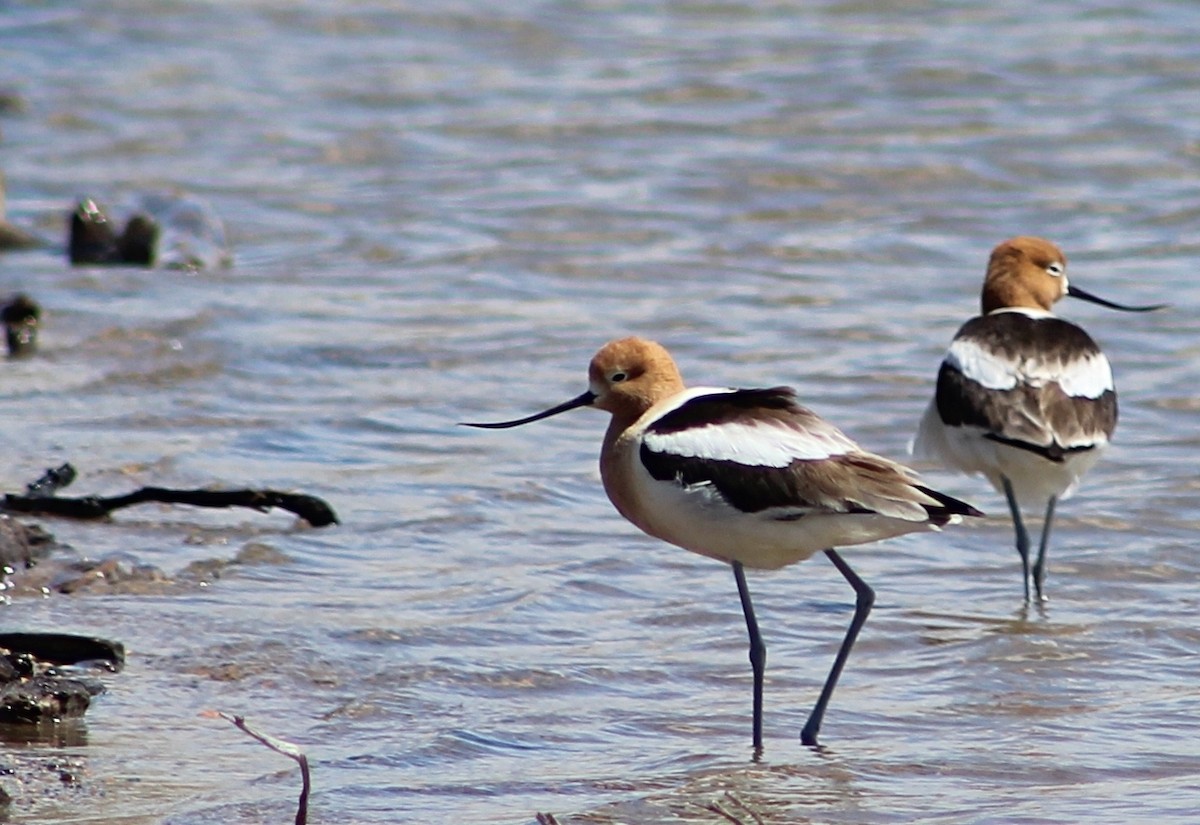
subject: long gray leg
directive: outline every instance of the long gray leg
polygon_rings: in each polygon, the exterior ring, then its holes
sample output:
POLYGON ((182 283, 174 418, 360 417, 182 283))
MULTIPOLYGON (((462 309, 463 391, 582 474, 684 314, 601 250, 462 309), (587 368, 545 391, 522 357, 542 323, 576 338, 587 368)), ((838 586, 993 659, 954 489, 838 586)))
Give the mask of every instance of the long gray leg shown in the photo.
POLYGON ((1057 501, 1057 496, 1050 496, 1045 515, 1037 558, 1033 568, 1033 577, 1038 601, 1045 601, 1044 588, 1046 553, 1057 501))
POLYGON ((1024 591, 1025 601, 1030 602, 1030 589, 1029 585, 1030 575, 1029 550, 1030 546, 1028 533, 1023 522, 1018 504, 1011 483, 1006 477, 1002 477, 1004 491, 1007 498, 1016 535, 1016 547, 1022 561, 1024 591))
POLYGON ((817 702, 802 731, 801 738, 803 744, 807 746, 817 746, 817 738, 826 708, 855 641, 870 612, 875 600, 874 591, 852 570, 835 550, 829 549, 823 551, 856 591, 856 606, 854 615, 817 702))
POLYGON ((745 618, 750 641, 749 656, 753 674, 753 725, 752 730, 753 744, 756 754, 762 751, 763 684, 766 658, 766 649, 759 630, 746 581, 742 563, 734 561, 732 565, 745 618))

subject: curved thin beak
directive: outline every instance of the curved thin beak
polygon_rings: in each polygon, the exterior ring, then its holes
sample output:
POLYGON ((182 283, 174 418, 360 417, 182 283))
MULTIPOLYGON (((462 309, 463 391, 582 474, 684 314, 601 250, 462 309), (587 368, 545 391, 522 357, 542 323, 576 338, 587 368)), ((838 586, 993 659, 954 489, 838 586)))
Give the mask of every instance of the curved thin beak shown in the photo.
POLYGON ((592 405, 597 398, 596 394, 589 390, 573 399, 541 412, 519 419, 504 422, 484 423, 477 423, 461 422, 462 426, 491 429, 501 429, 515 427, 543 419, 580 407, 592 405))
POLYGON ((1160 304, 1141 306, 1130 306, 1118 304, 1098 297, 1072 285, 1068 285, 1067 295, 1078 298, 1098 305, 1117 310, 1131 312, 1147 312, 1166 308, 1170 304, 1160 304))

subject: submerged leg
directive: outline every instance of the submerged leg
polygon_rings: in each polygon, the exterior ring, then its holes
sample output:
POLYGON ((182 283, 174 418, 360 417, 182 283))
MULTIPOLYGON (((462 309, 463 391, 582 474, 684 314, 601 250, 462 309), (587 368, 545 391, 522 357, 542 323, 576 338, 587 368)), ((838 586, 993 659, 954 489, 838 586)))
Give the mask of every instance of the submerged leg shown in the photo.
POLYGON ((765 645, 761 637, 745 578, 742 562, 733 561, 732 565, 745 618, 750 641, 749 656, 753 674, 753 746, 756 752, 762 751, 762 729, 763 683, 765 670, 766 650, 765 645))
POLYGON ((807 746, 817 746, 817 738, 826 708, 853 645, 874 603, 875 593, 848 565, 834 549, 828 549, 823 551, 856 591, 856 606, 854 615, 817 702, 802 731, 801 738, 803 744, 807 746))
POLYGON ((1033 578, 1037 597, 1039 601, 1045 601, 1047 597, 1044 596, 1045 560, 1047 548, 1057 501, 1057 496, 1050 496, 1045 515, 1037 558, 1033 568, 1033 578))
POLYGON ((1016 546, 1022 562, 1025 602, 1030 602, 1030 590, 1029 586, 1030 574, 1029 551, 1029 536, 1022 519, 1019 507, 1010 481, 1002 476, 1004 490, 1010 509, 1016 537, 1016 546))

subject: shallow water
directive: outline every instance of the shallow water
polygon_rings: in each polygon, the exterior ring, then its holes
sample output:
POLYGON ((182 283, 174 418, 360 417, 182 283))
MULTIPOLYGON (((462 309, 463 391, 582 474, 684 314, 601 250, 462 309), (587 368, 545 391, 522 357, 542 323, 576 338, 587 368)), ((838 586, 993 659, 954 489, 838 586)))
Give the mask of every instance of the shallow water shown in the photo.
POLYGON ((114 203, 173 186, 207 199, 228 224, 233 268, 199 273, 67 267, 61 247, 0 255, 0 293, 26 289, 46 308, 40 356, 0 368, 0 489, 14 490, 65 459, 82 471, 75 494, 120 492, 139 485, 288 487, 328 498, 344 521, 337 529, 305 530, 283 515, 140 507, 106 524, 45 523, 87 556, 122 552, 171 572, 263 542, 286 555, 284 563, 234 566, 210 582, 153 595, 87 594, 16 600, 2 608, 7 628, 94 633, 125 642, 130 662, 79 726, 0 751, 10 766, 74 760, 81 782, 48 797, 16 797, 12 822, 198 823, 289 821, 299 786, 295 766, 200 712, 219 708, 305 746, 314 768, 313 822, 530 823, 543 810, 565 822, 1193 822, 1200 799, 1197 574, 1197 233, 1200 168, 1200 10, 1187 3, 671 3, 217 3, 213 2, 9 3, 0 17, 0 76, 27 104, 0 118, 9 218, 62 245, 66 210, 81 193, 114 203), (768 645, 765 758, 751 762, 745 629, 728 569, 639 535, 603 499, 595 463, 603 416, 584 412, 505 433, 463 430, 456 421, 512 418, 578 394, 591 353, 606 340, 631 331, 663 340, 695 384, 795 385, 806 402, 871 449, 900 458, 926 402, 943 348, 971 313, 989 248, 1016 233, 1046 234, 1068 251, 1072 281, 1113 301, 1174 303, 1170 312, 1127 317, 1075 301, 1060 307, 1106 346, 1123 396, 1118 441, 1058 515, 1045 610, 1022 610, 1018 565, 1002 500, 980 481, 929 470, 928 481, 989 511, 986 522, 851 551, 849 558, 880 598, 826 717, 821 754, 800 746, 798 734, 849 619, 852 592, 824 560, 750 578, 768 645))

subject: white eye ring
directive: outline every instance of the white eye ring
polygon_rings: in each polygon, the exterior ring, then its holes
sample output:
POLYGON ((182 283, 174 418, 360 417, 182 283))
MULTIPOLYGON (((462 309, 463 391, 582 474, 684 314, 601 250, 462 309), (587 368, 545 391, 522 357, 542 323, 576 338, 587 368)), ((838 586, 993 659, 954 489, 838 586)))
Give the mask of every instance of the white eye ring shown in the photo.
POLYGON ((610 383, 619 383, 625 381, 627 378, 627 374, 623 371, 617 371, 612 374, 609 379, 610 383))
POLYGON ((1058 262, 1052 262, 1046 266, 1045 271, 1053 277, 1061 277, 1064 272, 1064 266, 1058 262))

